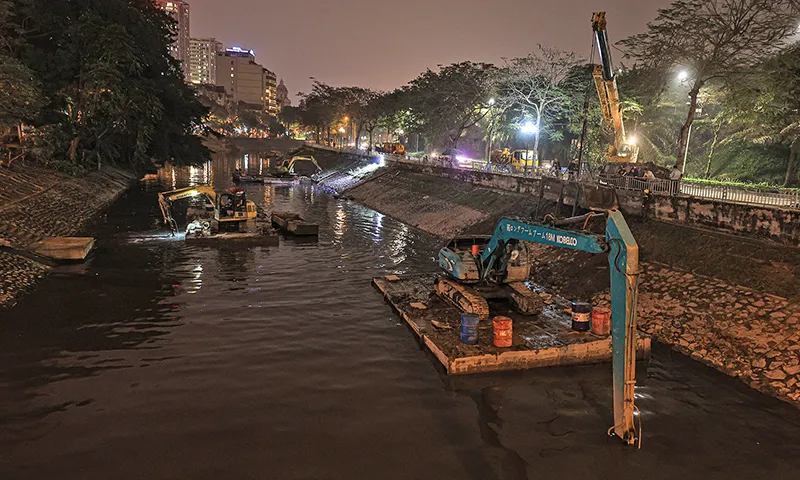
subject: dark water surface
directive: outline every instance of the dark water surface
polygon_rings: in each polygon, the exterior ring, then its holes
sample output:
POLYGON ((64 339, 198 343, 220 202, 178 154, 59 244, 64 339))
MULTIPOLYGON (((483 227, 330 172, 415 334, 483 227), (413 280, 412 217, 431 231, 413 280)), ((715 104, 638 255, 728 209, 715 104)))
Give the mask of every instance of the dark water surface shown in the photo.
MULTIPOLYGON (((283 239, 280 247, 246 249, 191 247, 161 236, 154 193, 138 189, 116 203, 94 232, 99 244, 89 265, 62 268, 17 306, 0 314, 0 479, 179 479, 184 478, 335 479, 742 478, 800 479, 800 411, 757 393, 733 380, 658 346, 644 385, 637 389, 645 436, 639 452, 604 436, 611 423, 610 365, 546 369, 533 372, 448 378, 371 285, 370 279, 378 275, 432 270, 439 241, 367 208, 335 198, 307 183, 292 188, 247 186, 249 197, 267 208, 298 211, 321 226, 319 242, 283 239)), ((219 163, 212 169, 193 170, 191 180, 214 177, 218 186, 227 184, 231 165, 219 163)), ((184 175, 175 175, 176 187, 186 183, 184 175)))

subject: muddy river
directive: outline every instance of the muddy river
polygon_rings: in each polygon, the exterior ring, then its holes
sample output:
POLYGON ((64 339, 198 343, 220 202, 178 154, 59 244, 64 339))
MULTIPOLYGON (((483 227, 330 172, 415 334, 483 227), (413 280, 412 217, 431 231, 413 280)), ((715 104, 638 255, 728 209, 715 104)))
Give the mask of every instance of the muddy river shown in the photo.
MULTIPOLYGON (((249 197, 264 208, 296 211, 321 226, 318 241, 282 238, 280 247, 243 249, 190 246, 169 237, 160 224, 154 186, 138 188, 119 200, 91 231, 99 240, 88 264, 60 268, 14 308, 0 312, 0 477, 4 479, 392 479, 709 478, 800 479, 800 410, 755 392, 736 381, 658 345, 636 395, 643 427, 642 450, 631 449, 604 434, 611 425, 611 367, 604 365, 449 378, 370 284, 372 276, 433 270, 440 241, 361 205, 336 198, 308 183, 291 186, 246 186, 249 197)), ((221 158, 206 167, 161 175, 164 188, 213 179, 216 186, 228 186, 232 170, 243 158, 221 158)))

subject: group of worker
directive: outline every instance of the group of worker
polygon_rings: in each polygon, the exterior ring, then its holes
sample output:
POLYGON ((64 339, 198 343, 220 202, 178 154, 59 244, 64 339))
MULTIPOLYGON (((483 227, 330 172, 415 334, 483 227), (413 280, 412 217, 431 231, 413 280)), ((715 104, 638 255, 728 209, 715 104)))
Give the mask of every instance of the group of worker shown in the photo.
MULTIPOLYGON (((654 180, 657 178, 652 170, 636 165, 621 165, 616 174, 621 177, 631 177, 646 180, 654 180)), ((677 164, 670 170, 668 180, 677 181, 681 180, 683 173, 677 164)))

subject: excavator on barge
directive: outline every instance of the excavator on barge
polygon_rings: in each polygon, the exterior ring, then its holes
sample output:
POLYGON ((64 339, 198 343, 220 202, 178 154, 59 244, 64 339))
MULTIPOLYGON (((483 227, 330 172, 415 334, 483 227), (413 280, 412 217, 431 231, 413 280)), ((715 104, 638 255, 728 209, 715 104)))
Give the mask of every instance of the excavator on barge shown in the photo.
POLYGON ((169 226, 173 237, 178 230, 178 225, 172 215, 172 206, 174 202, 183 199, 203 196, 206 215, 205 213, 187 226, 187 233, 200 232, 205 236, 215 235, 221 232, 251 233, 255 231, 255 220, 257 216, 257 211, 255 203, 247 199, 245 192, 239 189, 231 189, 217 192, 209 185, 199 185, 158 193, 158 200, 164 223, 169 226))

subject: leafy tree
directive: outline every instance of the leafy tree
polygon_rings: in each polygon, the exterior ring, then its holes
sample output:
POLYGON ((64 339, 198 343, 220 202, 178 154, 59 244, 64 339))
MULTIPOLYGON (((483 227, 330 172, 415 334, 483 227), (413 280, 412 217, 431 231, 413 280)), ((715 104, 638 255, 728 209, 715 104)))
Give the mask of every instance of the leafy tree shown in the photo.
POLYGON ((174 36, 175 22, 151 0, 13 0, 14 20, 24 42, 14 55, 37 76, 48 99, 41 108, 35 125, 39 131, 37 151, 47 160, 59 163, 65 160, 74 168, 83 168, 108 162, 125 165, 135 169, 146 166, 153 160, 169 160, 179 164, 199 163, 211 155, 196 134, 203 131, 203 120, 208 111, 197 99, 193 90, 184 84, 178 62, 169 55, 168 47, 174 36))
MULTIPOLYGON (((574 74, 577 68, 584 63, 575 53, 563 51, 539 45, 538 51, 525 57, 508 60, 501 72, 498 90, 501 105, 518 105, 526 115, 531 114, 536 128, 534 133, 535 141, 533 148, 537 159, 539 158, 539 144, 543 125, 561 116, 567 115, 574 106, 583 102, 579 95, 585 91, 585 83, 581 83, 580 78, 574 74)), ((549 132, 557 138, 560 134, 549 132)))
POLYGON ((689 90, 689 108, 678 138, 676 156, 681 167, 690 129, 694 120, 700 92, 710 81, 739 75, 779 48, 796 29, 797 2, 792 0, 676 0, 671 6, 660 10, 656 19, 648 24, 647 32, 635 35, 619 43, 628 50, 628 55, 654 74, 653 81, 663 85, 670 76, 675 79, 675 69, 685 69, 689 90))
POLYGON ((411 111, 413 121, 421 130, 426 138, 432 142, 442 139, 448 147, 457 148, 459 140, 467 129, 475 125, 489 113, 489 101, 492 95, 492 90, 497 69, 492 65, 484 63, 462 62, 442 67, 437 71, 428 70, 410 82, 404 89, 404 103, 409 107, 401 110, 411 111))

